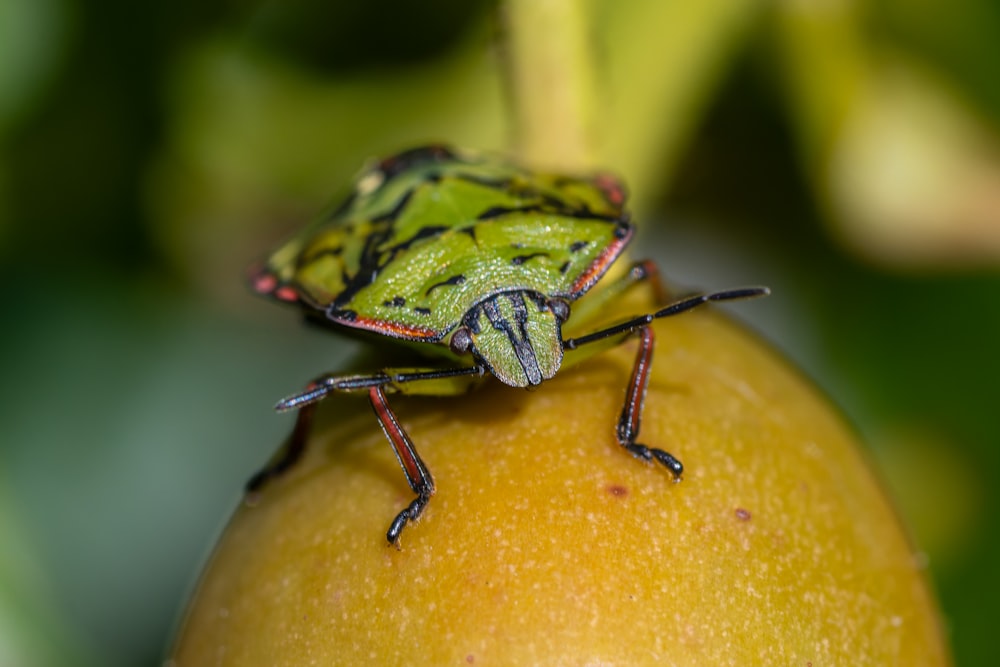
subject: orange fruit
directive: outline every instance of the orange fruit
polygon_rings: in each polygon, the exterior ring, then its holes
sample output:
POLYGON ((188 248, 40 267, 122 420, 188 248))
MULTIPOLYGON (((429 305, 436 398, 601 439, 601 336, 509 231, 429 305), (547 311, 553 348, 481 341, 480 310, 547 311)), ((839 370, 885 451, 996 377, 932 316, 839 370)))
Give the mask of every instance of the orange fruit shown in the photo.
POLYGON ((172 651, 174 665, 798 665, 947 665, 951 662, 925 571, 859 446, 856 434, 810 383, 746 331, 707 309, 656 322, 657 346, 639 441, 674 453, 687 467, 682 483, 673 483, 666 469, 637 461, 618 446, 613 433, 635 353, 634 341, 599 355, 528 392, 491 383, 461 398, 389 398, 434 476, 438 491, 419 521, 405 528, 399 550, 387 545, 384 530, 413 496, 364 397, 333 397, 324 403, 304 461, 263 490, 256 505, 239 507, 206 569, 172 651))

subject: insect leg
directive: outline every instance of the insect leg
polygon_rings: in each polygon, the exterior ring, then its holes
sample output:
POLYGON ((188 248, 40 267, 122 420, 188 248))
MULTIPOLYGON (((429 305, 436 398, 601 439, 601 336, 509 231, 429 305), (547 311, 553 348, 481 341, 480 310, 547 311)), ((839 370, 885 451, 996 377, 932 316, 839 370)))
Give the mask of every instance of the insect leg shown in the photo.
POLYGON ((277 457, 250 478, 246 485, 246 493, 251 497, 260 491, 267 482, 278 477, 294 465, 303 455, 311 428, 317 403, 331 393, 367 391, 377 417, 393 448, 411 487, 418 496, 393 522, 387 535, 390 542, 395 543, 405 525, 419 516, 434 490, 433 480, 386 403, 385 393, 389 391, 407 394, 436 395, 443 396, 461 394, 485 374, 485 367, 477 366, 443 369, 387 369, 382 372, 364 375, 343 375, 325 374, 310 382, 303 391, 279 401, 276 407, 279 411, 298 409, 298 415, 291 434, 277 457))
MULTIPOLYGON (((653 329, 649 325, 656 319, 679 314, 710 302, 753 298, 769 294, 769 289, 762 287, 749 287, 691 296, 675 302, 653 313, 634 318, 580 337, 563 340, 564 348, 569 351, 576 350, 585 345, 599 343, 592 346, 594 351, 623 342, 631 334, 638 333, 640 344, 616 432, 617 441, 636 457, 648 461, 654 460, 663 465, 678 479, 684 470, 681 462, 664 450, 648 447, 636 442, 639 432, 644 401, 649 380, 655 336, 653 329)), ((573 363, 579 362, 592 352, 589 348, 586 355, 575 357, 573 363)))
POLYGON ((369 389, 369 400, 386 436, 390 443, 411 488, 418 496, 394 518, 386 534, 387 541, 395 546, 405 525, 415 520, 420 516, 435 490, 433 479, 429 470, 418 454, 410 438, 399 424, 388 404, 382 386, 374 386, 369 389))
POLYGON ((616 433, 619 444, 636 457, 646 461, 655 461, 665 466, 678 481, 683 471, 683 466, 679 460, 669 453, 661 449, 651 448, 636 442, 640 429, 642 413, 651 367, 655 335, 652 327, 644 326, 637 331, 640 343, 627 391, 626 397, 618 423, 616 433))
POLYGON ((653 313, 640 316, 580 337, 563 340, 564 349, 573 350, 579 346, 634 332, 650 324, 656 319, 680 314, 697 307, 715 301, 740 300, 766 296, 771 292, 765 287, 749 287, 695 295, 681 299, 653 313))

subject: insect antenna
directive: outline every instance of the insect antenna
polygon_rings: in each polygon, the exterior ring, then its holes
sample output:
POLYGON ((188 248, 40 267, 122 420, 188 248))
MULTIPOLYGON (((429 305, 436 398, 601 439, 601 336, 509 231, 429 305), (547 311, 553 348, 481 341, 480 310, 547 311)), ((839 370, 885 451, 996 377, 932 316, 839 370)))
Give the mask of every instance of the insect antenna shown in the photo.
POLYGON ((675 302, 653 313, 640 316, 616 325, 576 338, 564 340, 563 344, 565 348, 571 350, 583 345, 621 334, 629 333, 648 325, 656 319, 676 315, 710 302, 751 299, 770 295, 770 290, 766 287, 747 287, 690 296, 675 302))

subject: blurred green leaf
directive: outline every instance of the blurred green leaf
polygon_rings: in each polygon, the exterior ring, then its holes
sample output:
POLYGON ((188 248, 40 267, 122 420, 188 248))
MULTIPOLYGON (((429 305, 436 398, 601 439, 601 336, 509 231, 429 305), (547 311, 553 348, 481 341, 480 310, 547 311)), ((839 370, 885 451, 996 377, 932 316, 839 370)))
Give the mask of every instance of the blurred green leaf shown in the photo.
POLYGON ((14 121, 27 112, 34 97, 38 95, 50 81, 56 67, 66 51, 66 46, 70 9, 64 0, 0 0, 0 137, 4 136, 14 121))
POLYGON ((68 626, 58 611, 51 592, 48 588, 44 571, 39 565, 24 531, 20 527, 12 510, 9 494, 4 491, 6 483, 0 486, 0 665, 22 667, 86 666, 97 664, 89 656, 81 639, 68 626))

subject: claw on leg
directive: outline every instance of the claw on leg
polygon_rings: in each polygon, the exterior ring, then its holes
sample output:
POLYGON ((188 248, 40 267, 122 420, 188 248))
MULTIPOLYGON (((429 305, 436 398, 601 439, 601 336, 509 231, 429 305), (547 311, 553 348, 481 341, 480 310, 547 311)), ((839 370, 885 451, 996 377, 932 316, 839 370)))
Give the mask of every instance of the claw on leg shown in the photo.
POLYGON ((624 445, 625 449, 629 451, 635 457, 644 461, 650 462, 654 461, 664 466, 673 476, 676 481, 680 481, 682 477, 684 468, 682 463, 670 453, 660 449, 655 448, 651 448, 645 445, 637 443, 629 443, 624 445))
POLYGON ((387 541, 399 549, 398 540, 403 529, 407 524, 417 520, 430 499, 430 493, 424 495, 420 495, 412 501, 408 507, 400 512, 391 523, 386 535, 387 541))

